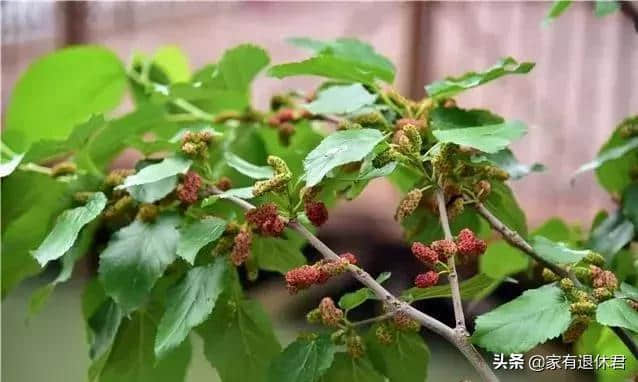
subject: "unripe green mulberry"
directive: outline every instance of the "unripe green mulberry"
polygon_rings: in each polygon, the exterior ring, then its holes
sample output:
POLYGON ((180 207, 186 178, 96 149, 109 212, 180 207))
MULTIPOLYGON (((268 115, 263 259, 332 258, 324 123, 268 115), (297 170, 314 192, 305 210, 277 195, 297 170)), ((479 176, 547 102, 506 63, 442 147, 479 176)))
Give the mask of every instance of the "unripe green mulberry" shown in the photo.
POLYGON ((386 126, 387 122, 384 116, 380 112, 375 110, 371 112, 357 115, 351 118, 351 122, 359 124, 363 126, 374 125, 378 124, 386 126))
POLYGON ((287 175, 291 176, 292 174, 290 170, 285 161, 281 158, 276 156, 271 155, 267 157, 267 162, 274 170, 276 175, 287 175))
POLYGON ((390 326, 385 323, 381 323, 375 330, 375 335, 380 344, 389 345, 393 343, 395 339, 395 334, 393 330, 390 326))
POLYGON ((409 124, 403 127, 403 131, 405 132, 405 136, 409 139, 410 146, 408 151, 414 155, 418 155, 420 153, 422 144, 422 139, 420 134, 418 130, 414 125, 409 124))
POLYGON ((346 331, 342 329, 339 329, 331 334, 331 338, 332 342, 338 345, 341 345, 345 343, 345 339, 346 331))
POLYGON ((307 313, 306 318, 307 322, 311 324, 317 324, 321 322, 321 313, 318 308, 316 308, 307 313))
POLYGON ((588 252, 588 253, 583 259, 584 262, 600 267, 604 265, 605 263, 605 259, 601 254, 591 251, 588 252))
POLYGON ((464 201, 462 197, 458 197, 453 200, 453 202, 447 207, 447 211, 449 219, 452 220, 460 215, 464 212, 464 201))
POLYGON ((337 130, 347 130, 360 129, 362 128, 361 124, 357 123, 353 123, 352 121, 345 119, 339 122, 337 126, 337 130))
POLYGON ((545 282, 552 282, 557 281, 561 278, 559 276, 554 273, 554 272, 547 268, 543 268, 542 273, 542 277, 545 282))
POLYGON ((566 292, 572 291, 574 287, 574 284, 572 280, 568 278, 563 278, 562 280, 561 278, 559 285, 562 290, 566 292))
POLYGON ((421 200, 423 195, 421 190, 417 189, 414 189, 409 192, 406 195, 399 204, 395 214, 395 220, 402 221, 406 217, 412 214, 417 208, 421 200))
POLYGON ((589 283, 591 281, 592 277, 592 271, 588 268, 579 267, 575 267, 571 269, 577 279, 583 282, 589 283))
POLYGON ((581 301, 570 304, 570 311, 574 314, 581 314, 588 315, 594 313, 596 310, 597 305, 595 303, 587 301, 581 301))
POLYGON ((365 348, 363 340, 360 336, 355 334, 356 335, 351 335, 346 338, 346 348, 348 353, 351 357, 355 359, 360 358, 365 354, 365 348))
POLYGON ((593 297, 599 302, 601 302, 609 299, 613 297, 613 293, 608 289, 603 287, 599 288, 595 288, 592 293, 593 297))

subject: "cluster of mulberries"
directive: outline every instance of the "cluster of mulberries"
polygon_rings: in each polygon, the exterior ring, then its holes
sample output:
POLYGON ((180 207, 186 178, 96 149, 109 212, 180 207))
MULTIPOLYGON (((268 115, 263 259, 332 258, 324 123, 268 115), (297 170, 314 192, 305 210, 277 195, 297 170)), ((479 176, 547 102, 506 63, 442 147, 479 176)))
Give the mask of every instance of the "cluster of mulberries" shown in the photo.
MULTIPOLYGON (((411 251, 416 258, 430 268, 434 268, 439 261, 446 261, 450 256, 454 256, 456 253, 456 246, 453 241, 445 240, 433 241, 429 246, 419 242, 414 242, 411 247, 411 251)), ((433 269, 417 275, 414 281, 415 286, 422 288, 427 288, 436 285, 439 280, 439 273, 433 269)))
POLYGON ((340 260, 322 260, 312 265, 305 265, 291 270, 286 273, 285 277, 288 291, 292 294, 296 293, 300 290, 306 289, 315 284, 322 284, 332 277, 336 276, 345 272, 350 264, 356 264, 356 258, 350 253, 342 254, 340 260))
POLYGON ((399 221, 399 222, 416 211, 423 196, 422 190, 418 189, 413 189, 405 195, 405 196, 400 202, 395 213, 395 220, 399 221))
POLYGON ((201 187, 201 178, 196 172, 190 171, 184 175, 181 183, 177 186, 177 196, 179 200, 186 204, 192 204, 198 201, 199 195, 199 191, 201 187))
POLYGON ((233 244, 230 256, 231 260, 236 267, 242 264, 249 258, 251 249, 252 241, 252 231, 244 227, 236 234, 233 240, 233 244))
POLYGON ((344 312, 336 306, 333 300, 329 297, 324 297, 317 308, 308 313, 307 320, 311 323, 320 323, 328 327, 339 327, 344 317, 344 312))
POLYGON ((281 235, 285 227, 286 223, 278 213, 277 206, 273 203, 268 203, 246 212, 245 216, 247 221, 255 227, 262 235, 269 236, 274 236, 276 237, 281 235))
POLYGON ((275 170, 275 176, 266 180, 256 182, 253 187, 253 196, 260 196, 270 191, 277 191, 281 189, 289 182, 292 177, 292 173, 283 159, 272 155, 267 158, 267 163, 275 170))
POLYGON ((192 158, 200 159, 204 159, 208 157, 208 149, 213 139, 212 134, 208 131, 204 131, 194 132, 188 131, 182 136, 182 140, 181 149, 183 153, 192 158))
POLYGON ((485 252, 487 246, 485 241, 476 237, 475 233, 466 228, 461 230, 457 236, 456 241, 457 252, 460 262, 468 261, 481 255, 485 252))

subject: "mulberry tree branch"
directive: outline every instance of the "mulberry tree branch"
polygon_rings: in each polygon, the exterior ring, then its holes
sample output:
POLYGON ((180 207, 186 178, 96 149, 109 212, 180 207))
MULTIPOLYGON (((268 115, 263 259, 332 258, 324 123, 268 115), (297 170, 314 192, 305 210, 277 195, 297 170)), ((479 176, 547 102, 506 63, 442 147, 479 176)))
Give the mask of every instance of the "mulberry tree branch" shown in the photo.
MULTIPOLYGON (((355 265, 350 264, 347 269, 359 282, 371 289, 378 299, 385 303, 395 312, 402 311, 428 329, 440 335, 455 346, 469 361, 485 382, 498 382, 499 380, 488 364, 470 342, 465 330, 461 333, 438 320, 416 309, 404 301, 398 299, 380 284, 368 273, 355 265)), ((295 220, 291 220, 287 225, 302 235, 327 260, 340 260, 341 258, 331 249, 304 226, 295 220)), ((233 196, 225 196, 226 199, 247 210, 255 208, 251 203, 233 196)), ((220 194, 221 190, 213 189, 213 193, 220 194)))
MULTIPOLYGON (((537 254, 531 245, 516 232, 508 227, 496 217, 480 202, 476 202, 475 206, 478 212, 488 221, 492 228, 499 232, 509 244, 518 248, 545 267, 550 269, 556 274, 564 278, 568 276, 577 285, 581 284, 572 273, 560 267, 545 260, 537 254)), ((625 329, 618 327, 609 327, 613 331, 631 352, 638 359, 638 346, 631 335, 625 329)), ((466 200, 472 200, 472 199, 466 196, 466 200)))
MULTIPOLYGON (((455 256, 448 256, 447 263, 449 270, 448 279, 451 290, 453 304, 453 308, 455 317, 456 329, 463 332, 467 335, 466 327, 462 303, 458 278, 455 265, 455 256)), ((448 219, 444 196, 442 190, 439 188, 436 192, 436 196, 441 226, 443 230, 445 239, 451 241, 453 240, 448 219)))

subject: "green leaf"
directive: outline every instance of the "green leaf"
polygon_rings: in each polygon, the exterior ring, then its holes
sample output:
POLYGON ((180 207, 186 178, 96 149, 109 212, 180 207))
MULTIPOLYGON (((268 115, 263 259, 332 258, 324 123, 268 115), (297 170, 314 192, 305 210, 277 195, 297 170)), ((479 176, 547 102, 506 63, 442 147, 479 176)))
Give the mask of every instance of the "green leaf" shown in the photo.
POLYGON ((194 222, 180 229, 180 236, 177 248, 177 255, 192 265, 200 249, 218 239, 223 233, 226 227, 226 221, 215 217, 208 217, 194 222))
POLYGON ((159 163, 146 166, 137 173, 126 178, 123 184, 116 187, 118 189, 123 189, 135 186, 148 184, 160 181, 178 174, 183 174, 187 171, 191 164, 191 160, 177 156, 166 158, 159 163))
MULTIPOLYGON (((58 159, 71 154, 75 154, 82 151, 88 144, 92 136, 98 132, 105 126, 106 122, 102 114, 92 116, 87 121, 77 124, 65 140, 57 140, 47 139, 39 140, 33 143, 25 155, 24 162, 46 162, 58 159)), ((92 161, 84 156, 78 155, 75 159, 78 168, 91 171, 95 168, 92 161)))
POLYGON ((526 165, 519 162, 511 151, 507 148, 492 154, 484 154, 472 157, 472 162, 478 163, 476 162, 486 161, 503 169, 510 175, 510 179, 517 180, 533 172, 543 172, 546 168, 543 164, 537 163, 530 165, 526 165))
POLYGON ((131 318, 123 321, 100 376, 99 382, 183 382, 191 356, 191 345, 187 340, 180 346, 161 360, 156 360, 153 354, 153 340, 155 336, 156 328, 154 324, 154 317, 147 313, 136 312, 131 318))
POLYGON ((269 371, 267 381, 272 382, 315 382, 329 369, 332 364, 337 349, 328 335, 322 335, 312 339, 299 338, 284 349, 283 352, 272 361, 269 371))
POLYGON ((106 299, 91 316, 88 320, 88 326, 90 334, 90 350, 89 354, 92 360, 100 357, 107 352, 108 352, 115 339, 122 320, 124 315, 119 306, 111 299, 106 299))
POLYGON ((574 349, 578 354, 591 354, 609 357, 614 356, 625 356, 625 368, 614 370, 611 368, 599 368, 596 372, 598 381, 615 382, 623 381, 630 377, 633 377, 638 369, 638 361, 627 347, 610 328, 601 325, 593 321, 575 344, 574 349))
POLYGON ((232 153, 228 152, 224 156, 228 165, 236 170, 242 174, 247 176, 253 179, 267 179, 273 177, 274 173, 273 169, 269 166, 258 166, 244 160, 238 156, 232 153))
MULTIPOLYGON (((473 299, 482 297, 493 290, 501 281, 482 274, 478 274, 468 279, 461 282, 459 286, 462 299, 473 299)), ((451 290, 449 285, 445 284, 426 288, 419 288, 413 287, 402 292, 401 297, 410 301, 415 301, 445 297, 451 297, 451 290)))
POLYGON ((152 203, 163 198, 174 190, 178 181, 177 175, 173 175, 155 182, 132 186, 127 188, 128 193, 136 200, 143 203, 152 203))
POLYGON ((218 373, 223 382, 262 382, 266 381, 266 373, 272 359, 277 356, 281 349, 280 345, 274 335, 270 320, 259 304, 254 301, 241 299, 237 300, 222 299, 217 303, 212 315, 207 321, 198 328, 198 332, 204 340, 204 352, 206 357, 218 373))
POLYGON ((510 74, 526 74, 536 65, 531 62, 525 62, 519 63, 510 56, 501 60, 494 66, 482 72, 469 72, 459 77, 447 77, 446 79, 437 81, 425 86, 426 91, 430 97, 439 98, 444 98, 451 97, 467 89, 473 88, 503 76, 510 74))
POLYGON ((190 77, 190 71, 188 59, 178 46, 172 45, 167 45, 159 48, 155 53, 153 59, 153 63, 159 67, 167 76, 171 82, 187 82, 190 77))
POLYGON ((616 292, 616 297, 623 298, 629 298, 638 301, 638 288, 632 285, 625 282, 623 282, 620 286, 620 290, 616 292))
POLYGON ((330 368, 320 380, 322 382, 344 381, 353 382, 384 382, 385 378, 375 370, 368 358, 359 358, 355 359, 351 357, 346 353, 340 353, 335 354, 333 362, 330 368))
MULTIPOLYGON (((339 306, 347 311, 351 310, 357 307, 365 302, 370 299, 377 299, 377 297, 374 293, 370 288, 365 287, 359 289, 354 292, 349 293, 342 295, 338 302, 339 306)), ((388 280, 391 276, 391 272, 382 272, 375 280, 380 284, 388 280)))
POLYGON ((596 311, 596 321, 607 326, 620 327, 628 329, 638 333, 638 313, 630 306, 626 300, 619 298, 614 298, 599 304, 596 311))
POLYGON ((223 82, 225 89, 236 90, 246 93, 250 93, 250 85, 259 72, 269 64, 270 58, 265 50, 255 45, 247 44, 243 44, 226 51, 218 63, 217 72, 213 79, 217 85, 223 82))
POLYGON ((387 376, 390 382, 424 382, 427 378, 427 374, 430 357, 430 351, 420 334, 415 332, 396 331, 396 337, 391 344, 381 344, 376 337, 375 329, 379 326, 375 325, 370 330, 366 338, 367 350, 370 358, 375 369, 387 376))
POLYGON ((463 109, 455 107, 448 108, 444 107, 435 107, 429 114, 429 116, 433 130, 441 130, 454 129, 464 127, 470 127, 492 125, 505 122, 503 118, 495 114, 488 110, 480 109, 463 109))
POLYGON ((609 192, 616 192, 621 193, 624 188, 629 185, 632 181, 630 177, 631 170, 638 165, 638 137, 634 137, 629 139, 625 138, 623 132, 627 127, 638 126, 638 115, 634 115, 622 121, 617 127, 612 135, 606 143, 602 146, 592 168, 596 168, 596 175, 599 183, 609 192))
POLYGON ((487 153, 495 153, 506 148, 511 142, 523 136, 527 130, 525 124, 519 121, 511 121, 499 124, 444 130, 433 130, 432 132, 438 141, 448 143, 454 143, 460 145, 472 147, 487 153))
POLYGON ((90 160, 98 170, 104 170, 107 166, 123 149, 127 147, 127 143, 131 137, 139 136, 145 133, 150 132, 159 136, 163 136, 163 131, 172 132, 178 128, 176 124, 166 120, 166 110, 162 105, 158 105, 151 103, 146 103, 137 107, 136 110, 119 118, 109 121, 94 134, 90 138, 88 142, 76 155, 86 161, 90 160))
POLYGON ((0 164, 0 178, 5 177, 9 175, 15 171, 15 170, 21 162, 24 156, 24 154, 18 154, 20 155, 15 155, 12 159, 7 162, 4 162, 0 164))
POLYGON ((277 65, 270 68, 269 75, 281 78, 299 75, 314 75, 351 82, 360 82, 366 84, 374 84, 375 80, 379 79, 389 83, 393 83, 395 71, 394 67, 388 59, 376 53, 371 46, 357 40, 344 38, 331 42, 322 42, 305 39, 304 46, 316 48, 317 56, 300 62, 277 65))
POLYGON ((638 225, 638 183, 633 183, 624 189, 622 200, 622 212, 634 225, 634 227, 638 225))
POLYGON ((368 288, 361 288, 357 290, 357 291, 345 294, 339 299, 338 303, 341 308, 347 311, 351 310, 359 306, 365 302, 370 299, 376 299, 376 296, 372 290, 368 288))
POLYGON ((47 236, 37 249, 33 252, 33 256, 38 262, 42 266, 46 265, 49 261, 57 259, 64 255, 73 245, 83 227, 97 217, 106 206, 107 199, 103 193, 99 192, 91 196, 86 205, 66 211, 59 216, 53 229, 47 236))
POLYGON ((378 96, 369 93, 361 84, 353 84, 351 85, 335 85, 319 92, 317 99, 310 103, 304 106, 308 110, 314 114, 344 114, 356 111, 365 106, 373 104, 378 96))
POLYGON ((525 214, 518 204, 512 190, 502 182, 492 181, 491 184, 491 191, 484 203, 485 207, 508 227, 516 231, 525 238, 527 235, 527 226, 525 214))
POLYGON ((375 146, 383 139, 383 135, 378 130, 370 129, 358 129, 352 130, 339 131, 328 136, 313 150, 308 154, 303 163, 306 174, 306 186, 311 187, 319 183, 329 171, 339 166, 344 164, 361 160, 374 149, 375 146))
POLYGON ((547 14, 544 20, 544 25, 548 25, 548 24, 556 19, 569 8, 572 3, 572 0, 555 0, 552 5, 547 14))
POLYGON ((634 236, 635 228, 632 222, 622 215, 619 210, 607 217, 592 230, 587 245, 588 248, 605 255, 608 262, 611 262, 615 254, 632 240, 634 236))
POLYGON ((75 263, 83 256, 85 255, 93 243, 95 238, 95 234, 101 223, 99 220, 95 220, 84 228, 80 233, 78 238, 70 249, 62 256, 60 269, 58 274, 53 281, 34 291, 29 302, 27 321, 39 313, 45 305, 58 283, 67 282, 71 277, 75 263))
POLYGON ((513 247, 506 242, 499 240, 500 241, 491 242, 487 248, 486 252, 479 258, 479 272, 493 279, 501 279, 507 276, 518 273, 527 269, 529 264, 529 258, 519 250, 513 247))
POLYGON ((540 257, 551 263, 561 265, 577 263, 585 257, 590 252, 587 250, 575 250, 570 248, 564 243, 558 242, 554 242, 542 236, 534 236, 530 243, 540 257))
POLYGON ((571 314, 569 308, 570 303, 559 288, 553 285, 547 285, 542 287, 525 291, 521 296, 491 311, 476 318, 475 324, 476 328, 472 338, 473 342, 489 351, 497 353, 520 353, 528 351, 537 345, 558 336, 568 328, 571 320, 571 314))
POLYGON ((574 240, 572 238, 572 233, 570 228, 561 219, 557 218, 550 218, 532 232, 532 236, 542 236, 550 240, 564 242, 574 244, 574 240))
POLYGON ((108 111, 116 107, 123 97, 126 83, 126 75, 123 65, 114 53, 100 46, 85 45, 66 48, 47 55, 34 62, 20 78, 13 90, 6 112, 6 127, 3 131, 3 140, 16 150, 25 151, 31 143, 41 139, 64 139, 76 123, 86 120, 90 115, 108 111))
POLYGON ((572 174, 572 178, 582 173, 593 170, 597 170, 599 181, 608 191, 619 191, 625 186, 624 183, 628 183, 629 179, 628 173, 622 173, 624 166, 620 168, 613 165, 619 164, 623 161, 627 161, 634 151, 638 146, 638 137, 627 140, 620 138, 615 133, 606 144, 601 149, 598 155, 594 160, 583 165, 572 174), (627 178, 626 182, 624 178, 627 178))
POLYGON ((116 232, 109 242, 107 247, 100 256, 99 275, 107 294, 115 300, 127 314, 141 305, 155 283, 162 275, 166 267, 174 261, 179 235, 177 229, 180 219, 173 215, 162 215, 153 223, 144 223, 137 220, 116 232))
POLYGON ((188 271, 185 278, 167 292, 166 310, 158 326, 157 334, 154 347, 157 358, 161 359, 180 344, 188 335, 191 329, 205 321, 211 313, 219 296, 224 289, 228 265, 226 259, 219 257, 212 263, 205 266, 195 267, 188 271))
POLYGON ((620 9, 619 3, 615 0, 595 0, 595 15, 598 17, 603 17, 616 11, 620 9))
POLYGON ((306 259, 302 254, 301 250, 305 244, 305 240, 295 232, 287 228, 284 232, 284 238, 278 238, 259 236, 254 236, 251 251, 260 269, 278 272, 283 274, 292 269, 306 264, 306 259))

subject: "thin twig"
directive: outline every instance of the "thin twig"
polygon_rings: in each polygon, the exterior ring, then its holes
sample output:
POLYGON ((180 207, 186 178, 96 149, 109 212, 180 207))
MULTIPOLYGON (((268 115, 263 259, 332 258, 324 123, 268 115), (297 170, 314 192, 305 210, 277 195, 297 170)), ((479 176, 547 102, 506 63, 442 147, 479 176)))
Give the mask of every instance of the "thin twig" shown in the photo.
POLYGON ((351 323, 352 326, 360 326, 364 325, 378 322, 386 320, 394 316, 396 312, 389 312, 378 316, 366 319, 354 322, 351 323))
MULTIPOLYGON (((466 332, 466 327, 457 273, 456 270, 454 256, 450 256, 447 260, 448 269, 449 269, 448 279, 451 290, 453 306, 457 330, 462 330, 466 332)), ((452 241, 453 239, 450 229, 444 195, 440 187, 436 192, 436 196, 441 226, 443 230, 445 239, 452 241)))
MULTIPOLYGON (((404 301, 400 300, 388 291, 363 269, 351 264, 348 269, 359 282, 371 289, 378 299, 384 302, 394 313, 402 311, 428 329, 442 336, 460 350, 481 376, 485 382, 498 382, 498 379, 488 364, 470 342, 466 332, 462 333, 444 324, 438 320, 416 309, 404 301)), ((339 256, 306 228, 296 220, 291 220, 287 225, 299 233, 325 258, 331 260, 340 260, 339 256)), ((233 196, 227 196, 226 199, 248 210, 255 208, 251 203, 233 196)), ((221 193, 219 189, 213 188, 213 193, 221 193)))
MULTIPOLYGON (((568 277, 577 285, 581 285, 580 281, 571 273, 560 267, 545 260, 538 255, 530 244, 525 241, 519 234, 509 228, 496 217, 481 203, 476 203, 475 206, 480 214, 487 220, 494 229, 501 233, 505 240, 512 245, 518 248, 535 260, 547 268, 551 269, 554 273, 562 277, 568 277)), ((638 358, 638 346, 632 337, 625 329, 618 327, 610 327, 614 332, 627 347, 636 358, 638 358)), ((470 199, 466 195, 466 200, 470 199)))
MULTIPOLYGON (((515 231, 508 227, 495 216, 480 202, 476 202, 475 207, 480 214, 486 219, 492 228, 499 232, 508 243, 513 246, 518 248, 536 261, 562 278, 569 277, 568 272, 563 268, 544 259, 535 252, 532 246, 515 231)), ((465 196, 466 201, 475 202, 472 198, 465 196)))

